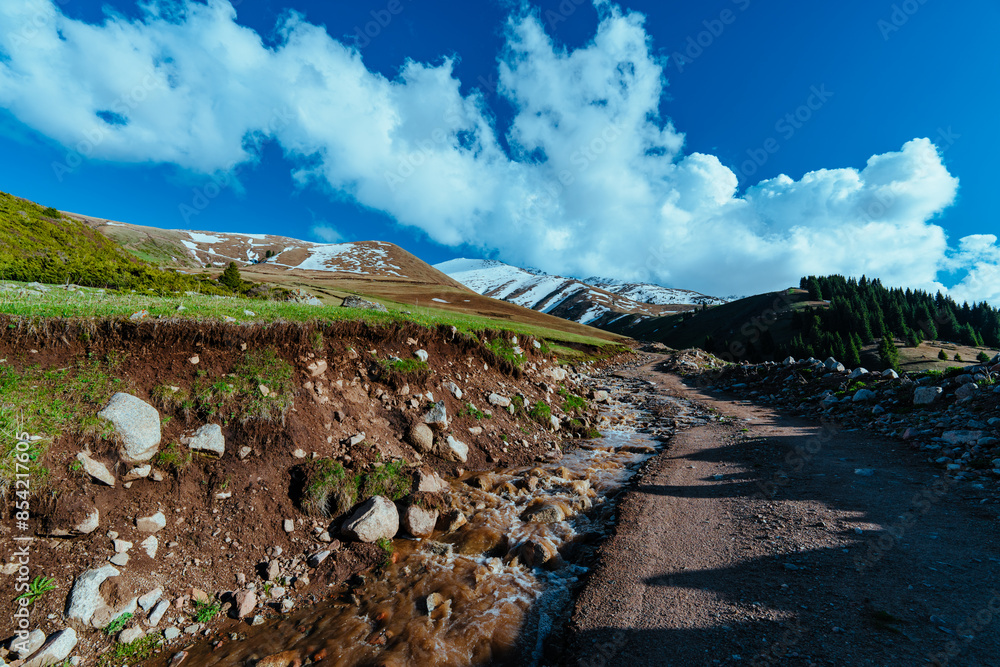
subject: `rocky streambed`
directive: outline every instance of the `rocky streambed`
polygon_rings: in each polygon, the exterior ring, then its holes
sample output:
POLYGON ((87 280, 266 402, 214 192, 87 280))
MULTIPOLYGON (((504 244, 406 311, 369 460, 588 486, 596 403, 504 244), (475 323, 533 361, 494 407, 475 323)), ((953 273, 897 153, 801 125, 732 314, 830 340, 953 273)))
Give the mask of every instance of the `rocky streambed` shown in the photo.
MULTIPOLYGON (((643 381, 600 378, 594 390, 609 392, 608 406, 599 419, 603 437, 585 441, 566 453, 554 452, 538 464, 506 467, 444 479, 434 474, 419 482, 439 495, 437 528, 424 538, 397 536, 381 567, 331 588, 327 597, 314 606, 256 627, 234 626, 214 637, 176 652, 165 653, 153 664, 240 665, 287 667, 317 663, 335 665, 427 665, 550 664, 558 659, 561 634, 576 593, 600 543, 614 530, 617 498, 636 476, 644 462, 664 447, 675 429, 713 418, 686 402, 654 395, 643 381)), ((324 558, 321 551, 310 562, 324 558)))

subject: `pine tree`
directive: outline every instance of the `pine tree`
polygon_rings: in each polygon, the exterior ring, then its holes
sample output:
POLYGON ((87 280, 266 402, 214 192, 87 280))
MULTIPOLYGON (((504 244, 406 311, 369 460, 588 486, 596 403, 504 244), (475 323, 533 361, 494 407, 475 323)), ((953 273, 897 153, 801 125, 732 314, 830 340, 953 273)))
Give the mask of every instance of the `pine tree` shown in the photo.
POLYGON ((808 281, 808 289, 810 300, 816 301, 823 300, 823 293, 819 281, 816 277, 810 277, 808 281))
POLYGON ((945 351, 946 350, 941 349, 938 355, 938 359, 945 361, 949 358, 948 357, 945 351))
POLYGON ((219 283, 235 291, 237 291, 241 289, 243 283, 238 266, 235 262, 231 262, 219 278, 219 283))
POLYGON ((885 370, 886 369, 898 370, 899 366, 899 360, 898 351, 890 335, 886 332, 883 336, 880 343, 878 353, 885 370))
POLYGON ((860 349, 856 343, 854 336, 851 336, 846 346, 845 361, 844 360, 845 365, 852 367, 857 367, 861 366, 860 349))

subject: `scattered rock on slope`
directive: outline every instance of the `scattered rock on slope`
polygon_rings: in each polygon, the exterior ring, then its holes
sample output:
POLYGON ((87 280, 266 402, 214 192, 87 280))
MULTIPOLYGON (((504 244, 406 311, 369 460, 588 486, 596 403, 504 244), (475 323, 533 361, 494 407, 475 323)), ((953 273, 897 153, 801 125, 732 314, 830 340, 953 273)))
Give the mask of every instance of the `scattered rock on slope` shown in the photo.
POLYGON ((121 441, 120 455, 125 463, 135 463, 148 461, 157 453, 161 438, 161 424, 159 414, 155 408, 140 399, 125 393, 117 393, 111 399, 107 407, 97 415, 111 421, 115 428, 115 433, 121 441))
POLYGON ((357 539, 362 542, 373 543, 382 538, 390 539, 395 536, 399 528, 399 515, 394 503, 383 496, 374 496, 362 504, 345 523, 343 530, 344 534, 357 539))

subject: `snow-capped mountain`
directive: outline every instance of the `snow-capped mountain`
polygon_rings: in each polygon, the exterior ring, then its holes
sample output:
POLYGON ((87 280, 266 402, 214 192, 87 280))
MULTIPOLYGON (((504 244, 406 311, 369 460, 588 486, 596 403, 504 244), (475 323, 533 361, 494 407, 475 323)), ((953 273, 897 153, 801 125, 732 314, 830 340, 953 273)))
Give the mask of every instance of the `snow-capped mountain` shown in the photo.
POLYGON ((692 308, 702 303, 714 305, 723 301, 691 291, 666 288, 657 285, 635 284, 596 278, 585 281, 546 274, 540 271, 513 266, 498 261, 461 258, 440 263, 434 267, 478 293, 588 325, 619 330, 648 318, 692 308))
POLYGON ((704 295, 690 290, 663 287, 659 285, 643 283, 629 283, 621 280, 592 277, 584 280, 583 282, 638 302, 657 305, 671 305, 675 304, 690 305, 720 305, 726 303, 728 299, 704 295))

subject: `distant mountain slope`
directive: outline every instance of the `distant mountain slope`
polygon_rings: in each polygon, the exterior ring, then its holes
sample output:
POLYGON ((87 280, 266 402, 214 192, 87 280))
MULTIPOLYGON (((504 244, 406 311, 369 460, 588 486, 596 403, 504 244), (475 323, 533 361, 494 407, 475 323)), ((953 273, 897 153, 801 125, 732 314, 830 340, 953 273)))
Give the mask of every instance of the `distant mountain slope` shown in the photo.
POLYGON ((689 290, 664 287, 659 285, 643 283, 630 283, 619 280, 595 277, 584 279, 584 282, 637 302, 656 305, 705 305, 712 306, 725 304, 729 300, 705 295, 689 290))
POLYGON ((380 240, 332 244, 316 243, 275 235, 161 229, 130 224, 67 212, 66 215, 111 239, 134 256, 165 268, 176 268, 187 273, 206 276, 215 275, 231 261, 239 262, 242 278, 290 289, 304 289, 329 305, 339 305, 346 296, 354 294, 415 308, 430 308, 526 324, 579 336, 618 340, 618 336, 571 321, 482 296, 398 246, 380 240))
POLYGON ((655 285, 627 283, 594 278, 585 281, 547 274, 506 264, 498 261, 460 258, 437 264, 436 268, 478 293, 592 326, 623 332, 647 319, 690 309, 703 303, 714 305, 724 301, 690 291, 667 288, 655 285))

